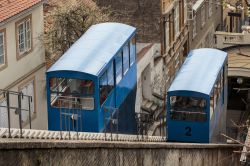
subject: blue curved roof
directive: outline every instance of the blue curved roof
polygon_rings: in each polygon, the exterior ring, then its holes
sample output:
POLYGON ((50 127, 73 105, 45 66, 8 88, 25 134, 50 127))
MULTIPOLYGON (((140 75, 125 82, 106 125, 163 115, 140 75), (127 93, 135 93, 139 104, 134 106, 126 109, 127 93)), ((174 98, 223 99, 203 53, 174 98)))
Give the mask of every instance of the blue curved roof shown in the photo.
POLYGON ((204 94, 209 95, 216 81, 218 75, 227 57, 227 53, 216 49, 204 48, 201 49, 191 50, 188 56, 182 66, 173 82, 170 87, 168 91, 168 92, 179 91, 188 91, 199 92, 204 94))
POLYGON ((60 71, 74 71, 86 73, 97 76, 101 70, 113 57, 125 43, 128 39, 130 37, 135 33, 136 30, 137 29, 131 26, 119 23, 103 23, 94 25, 92 25, 64 54, 59 59, 47 72, 60 71))

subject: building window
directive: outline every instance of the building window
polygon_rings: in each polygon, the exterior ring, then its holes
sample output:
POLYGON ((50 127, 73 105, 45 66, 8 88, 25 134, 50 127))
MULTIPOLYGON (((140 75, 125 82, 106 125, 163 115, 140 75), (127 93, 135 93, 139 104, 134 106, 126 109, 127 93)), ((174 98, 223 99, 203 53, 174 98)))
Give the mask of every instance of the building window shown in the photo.
POLYGON ((195 37, 197 32, 196 29, 197 24, 196 23, 196 14, 193 19, 193 39, 195 37))
POLYGON ((6 45, 5 34, 5 30, 0 30, 0 69, 6 66, 7 62, 5 61, 7 61, 6 56, 6 45))
POLYGON ((33 117, 35 112, 35 106, 34 102, 35 96, 35 91, 34 80, 33 80, 29 82, 20 88, 19 91, 20 91, 24 94, 22 95, 28 95, 26 96, 24 96, 21 100, 21 105, 23 110, 22 111, 22 122, 28 122, 29 118, 29 111, 26 110, 29 110, 29 103, 30 105, 30 109, 31 117, 33 117), (31 100, 29 102, 29 98, 27 96, 31 96, 32 98, 32 103, 31 100))
POLYGON ((205 9, 204 4, 201 8, 201 26, 202 28, 205 24, 205 20, 206 22, 205 18, 206 20, 205 15, 205 9))
POLYGON ((32 34, 31 19, 31 15, 16 23, 17 42, 17 56, 21 56, 28 52, 32 49, 32 34))
POLYGON ((210 17, 212 14, 212 0, 209 0, 209 5, 208 16, 210 17))
POLYGON ((187 19, 187 4, 186 0, 184 0, 184 23, 186 23, 187 19))
POLYGON ((169 28, 170 34, 169 33, 170 39, 170 43, 172 46, 173 41, 174 43, 175 37, 175 32, 174 19, 174 15, 172 12, 169 16, 169 20, 170 24, 169 28))
POLYGON ((174 13, 175 17, 174 15, 175 23, 174 21, 175 27, 175 36, 176 38, 179 33, 179 3, 176 7, 175 11, 174 12, 174 13))
POLYGON ((180 20, 179 18, 180 22, 179 20, 180 24, 180 31, 182 27, 183 29, 184 25, 184 0, 181 0, 179 3, 179 10, 180 20))
POLYGON ((165 39, 165 52, 169 46, 169 21, 167 21, 169 20, 165 21, 164 27, 165 31, 165 35, 164 33, 165 37, 164 35, 165 39))

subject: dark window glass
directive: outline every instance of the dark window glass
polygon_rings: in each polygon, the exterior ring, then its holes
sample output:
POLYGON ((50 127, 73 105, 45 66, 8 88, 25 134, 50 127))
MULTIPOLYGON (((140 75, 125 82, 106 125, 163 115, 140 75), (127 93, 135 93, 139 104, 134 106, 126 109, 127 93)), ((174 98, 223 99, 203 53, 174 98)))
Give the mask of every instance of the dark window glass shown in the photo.
POLYGON ((206 106, 206 100, 201 98, 192 97, 178 96, 171 96, 170 99, 170 107, 171 107, 170 111, 170 115, 172 120, 194 121, 206 121, 206 114, 205 110, 206 106))
POLYGON ((56 107, 60 107, 72 109, 76 109, 93 110, 94 108, 94 96, 93 98, 94 90, 94 85, 93 81, 89 80, 72 79, 66 78, 51 78, 50 81, 51 106, 56 107))
POLYGON ((102 105, 103 103, 107 98, 109 94, 112 90, 114 86, 114 78, 113 65, 112 63, 109 67, 100 78, 100 104, 102 105))

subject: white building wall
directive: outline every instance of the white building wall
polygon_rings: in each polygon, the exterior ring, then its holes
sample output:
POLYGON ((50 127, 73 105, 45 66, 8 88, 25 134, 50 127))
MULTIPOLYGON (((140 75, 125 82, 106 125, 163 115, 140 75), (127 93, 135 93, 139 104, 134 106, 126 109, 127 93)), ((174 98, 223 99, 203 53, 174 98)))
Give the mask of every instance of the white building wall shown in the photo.
MULTIPOLYGON (((26 13, 11 21, 1 26, 0 29, 6 29, 6 38, 7 62, 7 68, 3 69, 0 73, 0 89, 4 89, 14 91, 20 91, 22 87, 31 81, 35 82, 34 83, 34 94, 35 96, 33 100, 35 109, 32 115, 32 129, 47 129, 47 115, 46 92, 46 87, 45 74, 46 70, 45 63, 45 52, 41 38, 43 31, 44 24, 43 17, 43 5, 41 4, 39 5, 28 9, 26 13), (18 60, 17 61, 16 54, 17 50, 16 45, 16 22, 31 14, 32 16, 32 36, 33 48, 31 52, 25 56, 18 60)), ((11 109, 11 127, 15 128, 19 127, 19 118, 15 111, 11 109)), ((17 106, 17 97, 11 96, 11 106, 17 106)), ((29 128, 27 121, 23 121, 22 124, 24 128, 29 128)))
POLYGON ((7 63, 8 67, 1 71, 0 70, 0 75, 1 81, 0 88, 2 89, 7 87, 18 79, 31 71, 37 67, 45 62, 44 50, 42 42, 39 38, 42 34, 43 32, 43 9, 42 5, 41 5, 28 13, 0 27, 0 29, 6 29, 6 37, 7 59, 7 63), (23 18, 24 18, 30 14, 32 14, 32 24, 33 46, 33 51, 19 60, 17 60, 16 55, 16 38, 15 23, 23 18))

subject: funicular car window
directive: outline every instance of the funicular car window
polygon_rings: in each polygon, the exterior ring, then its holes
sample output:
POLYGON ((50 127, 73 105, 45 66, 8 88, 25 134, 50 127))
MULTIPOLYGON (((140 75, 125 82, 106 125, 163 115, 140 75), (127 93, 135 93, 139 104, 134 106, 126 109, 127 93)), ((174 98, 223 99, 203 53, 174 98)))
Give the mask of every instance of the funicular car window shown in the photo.
POLYGON ((51 106, 54 107, 67 108, 72 109, 76 109, 93 110, 94 108, 94 96, 93 98, 94 92, 94 85, 93 81, 89 80, 84 80, 68 78, 51 78, 50 81, 50 88, 51 106))
POLYGON ((171 105, 170 114, 170 118, 173 120, 192 121, 196 121, 201 122, 206 121, 207 116, 205 111, 206 105, 206 100, 202 98, 193 97, 179 96, 171 96, 170 99, 170 107, 171 105))

